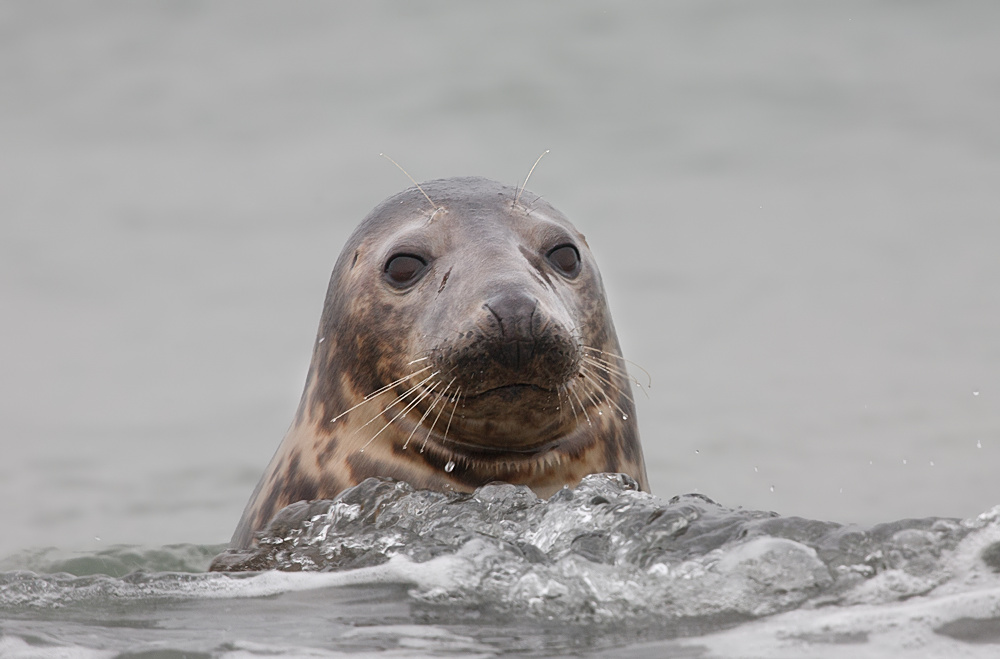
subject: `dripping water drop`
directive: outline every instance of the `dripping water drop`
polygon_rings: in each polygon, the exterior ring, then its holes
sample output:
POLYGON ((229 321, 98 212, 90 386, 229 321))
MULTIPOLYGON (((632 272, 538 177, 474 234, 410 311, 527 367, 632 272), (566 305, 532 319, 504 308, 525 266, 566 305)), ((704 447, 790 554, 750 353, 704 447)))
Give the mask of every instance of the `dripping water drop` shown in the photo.
POLYGON ((455 466, 456 466, 454 461, 450 460, 446 463, 446 464, 444 468, 445 472, 450 473, 454 470, 455 466))

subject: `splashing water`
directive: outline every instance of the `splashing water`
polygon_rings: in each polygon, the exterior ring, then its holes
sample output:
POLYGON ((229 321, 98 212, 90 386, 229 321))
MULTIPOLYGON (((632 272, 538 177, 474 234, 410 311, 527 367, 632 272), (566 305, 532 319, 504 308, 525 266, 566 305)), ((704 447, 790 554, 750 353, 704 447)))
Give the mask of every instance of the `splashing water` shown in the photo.
MULTIPOLYGON (((214 569, 256 571, 236 573, 182 573, 204 568, 211 548, 178 547, 148 552, 120 549, 74 562, 37 555, 6 565, 19 570, 0 574, 0 613, 5 619, 0 654, 26 654, 23 639, 43 638, 59 646, 88 647, 97 629, 188 629, 189 636, 166 634, 168 646, 202 652, 295 655, 321 647, 338 651, 422 646, 425 657, 463 651, 480 657, 515 650, 541 655, 592 652, 642 640, 656 644, 658 656, 690 635, 722 656, 740 656, 746 643, 765 644, 764 656, 802 656, 803 646, 830 647, 865 644, 878 656, 877 643, 905 630, 922 635, 922 649, 940 648, 939 657, 990 635, 1000 603, 1000 507, 968 522, 946 519, 907 520, 864 528, 722 507, 701 495, 678 496, 666 504, 642 491, 625 475, 600 474, 542 501, 524 486, 491 483, 469 494, 422 491, 389 479, 369 479, 330 501, 299 502, 280 511, 252 550, 226 552, 215 558, 214 569), (94 622, 85 634, 72 635, 51 622, 53 613, 94 622), (321 611, 323 621, 339 620, 321 640, 301 645, 321 611), (226 643, 200 633, 206 618, 226 627, 226 643), (171 602, 187 602, 177 620, 163 621, 171 602), (799 654, 781 654, 791 637, 799 654), (124 620, 108 627, 107 617, 124 620)), ((101 648, 122 643, 121 631, 111 638, 101 648)), ((154 634, 136 632, 144 643, 155 643, 154 634)))

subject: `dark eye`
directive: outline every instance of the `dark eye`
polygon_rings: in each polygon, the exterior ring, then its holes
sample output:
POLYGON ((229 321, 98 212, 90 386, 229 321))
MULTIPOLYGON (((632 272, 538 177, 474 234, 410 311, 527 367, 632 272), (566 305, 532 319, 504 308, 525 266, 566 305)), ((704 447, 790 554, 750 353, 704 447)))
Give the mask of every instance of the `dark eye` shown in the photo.
POLYGON ((398 254, 392 256, 385 265, 384 273, 388 282, 394 286, 401 288, 413 283, 417 280, 424 271, 427 266, 427 262, 420 257, 409 254, 398 254))
POLYGON ((549 252, 547 257, 552 265, 564 275, 570 277, 574 277, 579 273, 580 267, 580 258, 578 250, 575 246, 567 244, 556 247, 549 252))

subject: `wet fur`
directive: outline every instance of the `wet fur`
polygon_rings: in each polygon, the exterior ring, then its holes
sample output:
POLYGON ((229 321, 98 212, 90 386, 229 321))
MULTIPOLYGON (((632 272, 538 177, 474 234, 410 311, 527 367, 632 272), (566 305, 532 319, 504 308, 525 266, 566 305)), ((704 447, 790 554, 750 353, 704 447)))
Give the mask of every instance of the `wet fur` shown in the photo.
POLYGON ((420 489, 468 491, 493 480, 526 484, 543 497, 594 472, 625 472, 648 491, 631 390, 597 267, 584 239, 559 212, 535 196, 479 177, 432 181, 389 198, 373 210, 352 235, 334 267, 303 395, 294 421, 250 499, 230 544, 245 549, 276 512, 294 501, 329 498, 373 475, 405 480, 420 489), (402 251, 430 255, 429 267, 417 284, 405 291, 392 289, 381 277, 387 258, 402 251), (577 278, 563 277, 546 259, 546 250, 563 240, 577 246, 582 262, 577 278), (534 300, 534 308, 512 317, 490 308, 534 300))

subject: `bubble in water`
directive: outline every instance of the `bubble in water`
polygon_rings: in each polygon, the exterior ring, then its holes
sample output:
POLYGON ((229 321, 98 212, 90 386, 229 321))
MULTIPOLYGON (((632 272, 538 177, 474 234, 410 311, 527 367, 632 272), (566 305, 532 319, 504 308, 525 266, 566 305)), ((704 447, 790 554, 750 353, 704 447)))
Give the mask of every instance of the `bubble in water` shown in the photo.
POLYGON ((454 461, 449 460, 446 464, 444 468, 445 471, 449 473, 453 471, 456 465, 454 461))

